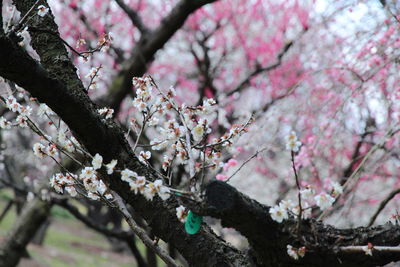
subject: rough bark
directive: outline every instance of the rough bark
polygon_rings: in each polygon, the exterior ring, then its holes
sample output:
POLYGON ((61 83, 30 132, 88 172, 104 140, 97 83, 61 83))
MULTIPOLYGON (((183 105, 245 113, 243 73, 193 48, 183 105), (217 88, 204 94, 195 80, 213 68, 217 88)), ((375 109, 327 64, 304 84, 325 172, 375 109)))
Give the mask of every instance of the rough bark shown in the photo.
MULTIPOLYGON (((272 220, 268 213, 270 207, 261 204, 239 192, 233 187, 223 182, 213 181, 207 185, 205 193, 205 200, 201 207, 197 207, 197 213, 221 219, 223 227, 233 227, 248 239, 255 259, 259 265, 266 266, 347 266, 351 267, 362 266, 380 266, 391 262, 400 260, 400 253, 374 251, 373 256, 369 256, 364 253, 348 253, 340 252, 338 248, 348 246, 365 246, 369 242, 376 246, 396 246, 400 244, 400 226, 389 223, 378 227, 362 227, 350 229, 338 229, 315 220, 304 220, 301 225, 301 236, 297 235, 297 221, 293 218, 283 223, 278 223, 272 220), (286 252, 288 243, 295 247, 305 246, 309 248, 305 257, 298 261, 291 259, 286 252)), ((192 207, 196 211, 196 206, 192 207)))
POLYGON ((18 218, 13 228, 4 241, 0 247, 0 266, 8 267, 12 267, 17 265, 20 259, 24 254, 26 250, 26 247, 34 236, 43 223, 48 217, 50 210, 50 204, 41 200, 36 198, 32 201, 27 203, 27 204, 22 211, 21 215, 18 218))

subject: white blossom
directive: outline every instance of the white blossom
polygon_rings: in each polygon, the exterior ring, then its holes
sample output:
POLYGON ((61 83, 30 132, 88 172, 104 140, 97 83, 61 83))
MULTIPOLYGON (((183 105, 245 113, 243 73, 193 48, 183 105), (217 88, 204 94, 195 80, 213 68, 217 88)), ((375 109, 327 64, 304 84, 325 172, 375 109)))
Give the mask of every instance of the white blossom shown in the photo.
POLYGON ((32 112, 32 108, 29 106, 20 106, 20 115, 25 116, 23 117, 28 117, 30 116, 32 112))
POLYGON ((38 13, 37 14, 41 17, 43 17, 48 13, 49 9, 50 8, 48 8, 43 5, 40 5, 36 8, 38 9, 38 13))
POLYGON ((79 177, 80 179, 91 178, 95 178, 96 176, 95 169, 94 171, 93 167, 85 167, 84 170, 83 168, 79 177))
POLYGON ((202 140, 204 135, 204 126, 200 124, 197 125, 193 128, 191 132, 194 140, 197 141, 197 142, 202 140))
POLYGON ((137 176, 136 179, 129 182, 130 187, 132 191, 134 191, 135 194, 139 193, 137 192, 143 193, 145 187, 146 181, 145 177, 141 176, 137 176))
POLYGON ((26 117, 22 115, 18 115, 16 119, 17 124, 21 127, 24 128, 28 126, 27 122, 27 118, 26 117))
POLYGON ((113 198, 112 194, 108 193, 109 194, 105 194, 104 197, 108 200, 114 199, 113 198))
POLYGON ((37 115, 40 117, 44 117, 47 113, 47 115, 52 115, 55 113, 45 104, 40 104, 37 111, 37 115))
POLYGON ((100 109, 97 110, 97 111, 100 115, 105 116, 106 119, 112 119, 113 113, 114 115, 114 110, 110 108, 105 108, 107 107, 100 109))
POLYGON ((93 158, 92 163, 93 169, 96 170, 101 168, 103 161, 103 160, 102 156, 97 153, 93 158))
POLYGON ((76 197, 77 196, 77 192, 74 186, 69 186, 65 187, 65 189, 72 197, 76 197))
POLYGON ((325 193, 320 193, 320 194, 314 197, 314 201, 315 200, 318 207, 320 207, 321 210, 324 210, 330 207, 331 207, 335 200, 334 198, 329 195, 325 193))
POLYGON ((180 205, 180 206, 176 208, 176 215, 180 222, 185 223, 187 217, 186 208, 184 206, 180 205))
POLYGON ((142 163, 147 164, 147 162, 151 157, 151 152, 147 151, 141 151, 139 155, 139 159, 142 163))
POLYGON ((336 182, 332 182, 332 184, 331 184, 333 189, 332 192, 333 196, 337 197, 338 196, 342 194, 343 192, 343 188, 340 184, 336 182))
POLYGON ((165 186, 161 186, 158 192, 158 196, 163 200, 167 200, 171 195, 170 190, 169 188, 165 186))
POLYGON ((0 117, 0 128, 5 129, 10 129, 11 127, 11 123, 4 118, 5 117, 0 117))
POLYGON ((294 152, 298 152, 300 147, 302 143, 299 140, 298 142, 298 138, 295 132, 294 131, 290 131, 292 132, 286 137, 286 149, 294 152))
POLYGON ((123 169, 125 170, 121 171, 121 180, 129 183, 130 182, 132 181, 132 178, 136 178, 138 176, 137 173, 132 171, 128 169, 123 169))
POLYGON ((20 112, 21 108, 21 106, 16 100, 13 96, 9 96, 6 100, 6 107, 10 109, 11 111, 16 112, 20 112))
POLYGON ((281 205, 277 205, 275 206, 270 208, 269 212, 272 219, 277 222, 280 223, 284 220, 288 219, 288 214, 286 209, 281 205))
POLYGON ((86 190, 90 192, 96 192, 98 187, 99 182, 98 180, 94 178, 88 177, 83 179, 83 183, 86 190))
POLYGON ((87 197, 93 200, 99 200, 100 198, 96 193, 88 192, 87 197))
POLYGON ((113 173, 114 169, 117 164, 117 160, 115 159, 114 158, 111 162, 105 165, 107 169, 107 174, 109 174, 109 175, 113 173))
POLYGON ((55 144, 52 144, 48 145, 46 149, 46 153, 47 155, 52 157, 55 158, 53 157, 58 157, 58 152, 57 148, 55 144))
POLYGON ((287 245, 287 252, 289 256, 296 260, 298 260, 301 256, 301 258, 305 256, 305 254, 306 248, 304 247, 298 248, 298 249, 291 246, 292 245, 287 245))
POLYGON ((312 198, 314 196, 315 192, 311 187, 307 187, 307 188, 300 190, 301 197, 306 200, 312 198))
POLYGON ((45 151, 46 151, 46 147, 43 144, 39 143, 35 143, 33 146, 34 155, 40 158, 42 158, 47 155, 45 151))
POLYGON ((296 251, 291 245, 287 245, 287 252, 290 257, 296 260, 300 259, 299 258, 299 256, 296 251))

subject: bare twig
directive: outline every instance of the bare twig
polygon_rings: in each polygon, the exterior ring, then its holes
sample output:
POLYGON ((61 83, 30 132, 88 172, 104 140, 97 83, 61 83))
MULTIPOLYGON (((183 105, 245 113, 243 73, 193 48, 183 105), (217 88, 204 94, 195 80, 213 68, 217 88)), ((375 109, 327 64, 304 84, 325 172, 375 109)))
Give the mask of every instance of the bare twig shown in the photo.
POLYGON ((125 204, 121 198, 118 194, 114 192, 114 196, 118 210, 123 216, 133 232, 141 239, 144 244, 154 252, 169 266, 179 266, 168 254, 167 252, 166 252, 156 244, 153 241, 147 234, 134 220, 128 210, 125 204))
POLYGON ((133 25, 143 34, 147 34, 150 30, 143 22, 141 17, 140 16, 136 11, 132 9, 123 2, 125 1, 119 0, 114 0, 127 15, 130 19, 133 25))
MULTIPOLYGON (((364 253, 366 252, 365 249, 366 246, 347 246, 343 247, 339 247, 339 251, 349 253, 364 253)), ((378 251, 383 252, 400 253, 400 246, 393 247, 387 246, 373 246, 371 249, 373 254, 374 249, 375 250, 378 251)))
POLYGON ((237 174, 243 167, 253 159, 258 156, 258 154, 263 152, 269 148, 270 147, 265 147, 261 149, 256 151, 255 153, 242 163, 242 165, 225 181, 228 182, 229 182, 231 178, 237 174))
POLYGON ((398 194, 400 193, 400 188, 399 188, 390 192, 390 193, 380 204, 378 208, 371 218, 368 224, 368 227, 372 226, 372 225, 375 221, 378 216, 381 212, 386 206, 389 202, 391 200, 398 194))
POLYGON ((291 152, 291 158, 292 166, 295 176, 296 185, 298 190, 298 197, 299 209, 297 227, 298 233, 300 234, 301 221, 302 213, 301 193, 301 189, 298 174, 295 165, 294 156, 295 154, 292 150, 291 152))

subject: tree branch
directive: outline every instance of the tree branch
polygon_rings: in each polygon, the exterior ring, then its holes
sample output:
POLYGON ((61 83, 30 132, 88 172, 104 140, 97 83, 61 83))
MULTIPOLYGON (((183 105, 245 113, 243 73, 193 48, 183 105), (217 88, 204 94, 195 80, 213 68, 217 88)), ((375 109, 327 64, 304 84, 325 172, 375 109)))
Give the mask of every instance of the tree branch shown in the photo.
POLYGON ((189 15, 204 5, 217 1, 218 0, 203 0, 199 1, 187 0, 180 0, 165 18, 163 19, 158 27, 146 35, 142 35, 133 50, 130 58, 123 64, 123 68, 115 78, 110 88, 107 96, 100 101, 100 105, 108 106, 114 109, 117 114, 122 100, 132 91, 132 77, 141 76, 145 73, 156 52, 162 48, 170 39, 183 25, 189 15))
POLYGON ((398 188, 389 193, 389 194, 380 204, 378 208, 371 218, 368 224, 368 227, 372 226, 378 216, 381 212, 386 206, 396 195, 400 193, 400 188, 398 188))
POLYGON ((65 209, 70 213, 77 219, 83 223, 88 227, 108 237, 111 237, 116 238, 122 240, 126 240, 127 237, 132 235, 132 233, 131 232, 121 231, 117 231, 109 229, 106 227, 95 222, 88 217, 84 215, 74 206, 68 202, 64 200, 61 200, 53 199, 52 202, 65 209))
POLYGON ((130 19, 133 25, 144 35, 145 35, 150 32, 150 30, 143 22, 139 14, 134 10, 125 4, 123 0, 114 0, 127 15, 130 19))
POLYGON ((393 251, 377 252, 370 256, 364 254, 348 255, 339 247, 354 246, 366 246, 369 242, 376 246, 396 246, 400 244, 400 225, 387 224, 372 228, 361 227, 350 229, 338 229, 315 220, 302 220, 301 236, 297 236, 297 222, 295 216, 280 224, 272 220, 269 214, 269 207, 261 204, 239 192, 233 187, 221 181, 212 181, 207 186, 205 192, 205 202, 200 205, 191 204, 191 209, 202 215, 207 215, 221 219, 222 226, 234 228, 247 237, 258 264, 265 266, 371 266, 384 265, 392 261, 400 261, 400 253, 393 251), (286 252, 288 244, 295 246, 306 246, 306 256, 298 261, 291 259, 286 252))
POLYGON ((278 55, 277 57, 277 61, 273 64, 265 67, 257 66, 240 84, 234 89, 228 92, 226 95, 229 96, 244 89, 245 87, 249 85, 252 78, 263 72, 267 72, 272 70, 280 66, 281 65, 283 56, 284 56, 293 44, 295 42, 291 41, 287 43, 286 43, 282 50, 278 55))

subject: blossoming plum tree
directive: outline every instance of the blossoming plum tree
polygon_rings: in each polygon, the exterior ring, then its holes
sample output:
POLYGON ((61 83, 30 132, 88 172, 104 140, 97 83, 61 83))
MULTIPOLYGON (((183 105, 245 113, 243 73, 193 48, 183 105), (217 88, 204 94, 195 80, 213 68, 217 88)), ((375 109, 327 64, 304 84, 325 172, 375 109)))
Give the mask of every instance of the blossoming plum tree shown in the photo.
POLYGON ((1 96, 4 106, 0 123, 3 138, 2 171, 12 177, 25 177, 23 187, 10 179, 1 182, 17 191, 25 191, 29 199, 13 229, 0 247, 0 266, 15 266, 33 235, 48 216, 52 205, 61 205, 87 225, 102 233, 130 244, 139 265, 148 266, 133 244, 135 236, 170 266, 179 266, 177 259, 167 253, 157 240, 161 239, 180 253, 190 266, 377 266, 400 260, 400 229, 395 199, 398 193, 400 96, 398 71, 399 19, 396 15, 397 4, 342 1, 253 1, 237 0, 99 1, 7 1, 1 1, 0 56, 1 96), (69 202, 69 198, 95 200, 116 211, 129 225, 129 231, 113 231, 82 214, 69 202), (202 215, 217 218, 223 227, 234 229, 248 240, 249 251, 240 250, 217 236, 214 222, 203 223, 202 215), (391 218, 393 222, 373 227, 376 220, 387 222, 391 218), (23 151, 24 160, 20 160, 16 150, 23 151))

